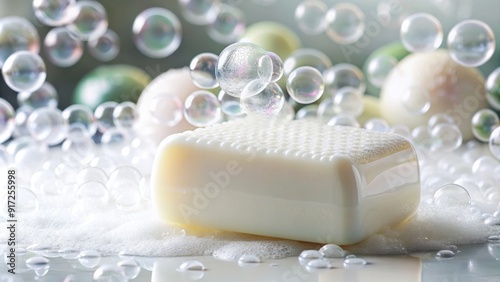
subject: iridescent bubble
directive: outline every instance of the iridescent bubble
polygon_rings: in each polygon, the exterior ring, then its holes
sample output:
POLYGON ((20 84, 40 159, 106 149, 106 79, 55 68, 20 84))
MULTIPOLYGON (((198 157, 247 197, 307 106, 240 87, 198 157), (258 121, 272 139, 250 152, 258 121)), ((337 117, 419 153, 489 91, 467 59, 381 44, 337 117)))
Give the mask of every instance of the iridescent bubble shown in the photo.
POLYGON ((217 87, 218 85, 217 79, 215 74, 217 66, 218 56, 212 53, 201 53, 194 57, 191 61, 189 66, 190 70, 190 73, 193 83, 197 86, 204 89, 212 89, 217 87))
POLYGON ((93 281, 100 282, 128 282, 129 280, 122 269, 118 266, 114 264, 106 264, 98 267, 93 274, 92 279, 93 277, 93 281))
POLYGON ((324 83, 322 74, 316 69, 312 67, 307 66, 303 66, 295 69, 287 78, 286 87, 290 96, 296 101, 303 104, 309 104, 314 102, 321 98, 323 94, 324 90, 324 83))
POLYGON ((37 109, 29 116, 27 126, 30 133, 32 137, 36 140, 41 141, 49 145, 56 145, 62 141, 66 138, 68 131, 68 125, 62 115, 61 111, 57 109, 44 108, 37 109))
POLYGON ((17 101, 20 106, 26 105, 34 109, 44 107, 56 108, 58 104, 58 95, 56 90, 53 85, 46 81, 40 88, 32 92, 19 92, 17 96, 17 101))
POLYGON ((232 43, 238 41, 243 35, 246 29, 245 18, 244 13, 238 8, 227 4, 221 3, 219 9, 219 11, 214 21, 209 24, 207 28, 207 32, 210 38, 219 43, 223 44, 232 43))
POLYGON ((91 137, 95 134, 97 130, 97 126, 92 110, 87 106, 80 104, 74 104, 69 106, 62 112, 62 116, 69 127, 69 132, 81 132, 91 137))
POLYGON ((431 105, 429 93, 425 89, 413 87, 405 90, 402 94, 401 98, 401 102, 406 109, 411 113, 417 115, 421 115, 426 113, 430 109, 431 105))
POLYGON ((0 98, 0 144, 4 142, 10 138, 15 128, 15 113, 13 108, 10 103, 5 100, 2 98, 0 98))
POLYGON ((310 66, 315 68, 322 73, 327 69, 331 67, 332 63, 329 57, 324 53, 316 49, 308 48, 303 48, 295 50, 284 62, 284 74, 287 76, 294 70, 299 67, 304 66, 310 66))
POLYGON ((434 194, 433 199, 434 205, 442 208, 455 207, 465 207, 470 205, 471 198, 467 190, 463 187, 457 184, 447 184, 438 189, 434 194))
POLYGON ((302 251, 298 258, 300 264, 303 265, 307 264, 310 261, 318 259, 323 259, 323 255, 318 251, 314 250, 306 250, 302 251))
POLYGON ((489 109, 482 109, 475 113, 471 120, 472 128, 473 135, 479 140, 484 142, 488 142, 490 136, 494 129, 500 125, 500 120, 497 114, 493 111, 489 109))
POLYGON ((10 16, 8 17, 0 18, 0 69, 8 57, 18 51, 29 51, 33 53, 38 53, 40 48, 40 41, 38 33, 34 25, 26 19, 15 16, 10 16))
POLYGON ((78 260, 82 266, 86 267, 87 268, 92 268, 98 265, 101 259, 101 255, 99 252, 92 250, 85 250, 80 252, 78 256, 78 260))
POLYGON ((251 81, 259 79, 259 67, 258 63, 260 58, 266 54, 265 50, 257 45, 250 43, 240 42, 229 45, 221 52, 217 64, 216 73, 216 77, 222 90, 231 96, 240 97, 242 91, 251 81))
POLYGON ((90 136, 84 133, 79 132, 75 132, 68 135, 67 139, 63 142, 61 148, 63 153, 64 153, 63 157, 67 162, 72 163, 79 163, 83 165, 87 164, 94 158, 95 154, 95 143, 90 136))
POLYGON ((280 57, 276 54, 272 52, 268 52, 260 58, 258 63, 259 69, 258 68, 259 78, 264 80, 268 82, 277 82, 282 77, 284 72, 284 68, 283 63, 280 57))
POLYGON ((46 72, 45 63, 39 55, 28 51, 18 51, 7 58, 2 68, 2 72, 5 83, 13 90, 18 92, 25 91, 34 91, 41 87, 45 81, 46 77, 46 72))
POLYGON ((65 27, 57 27, 49 31, 44 40, 44 45, 45 51, 51 63, 57 66, 62 67, 68 67, 73 65, 79 61, 83 54, 83 45, 79 38, 78 38, 71 32, 65 27))
POLYGON ((259 116, 267 116, 265 117, 276 116, 280 112, 285 102, 284 94, 280 87, 275 83, 272 82, 265 85, 265 87, 259 92, 255 94, 253 91, 246 90, 252 88, 252 85, 260 83, 257 79, 246 86, 242 93, 241 100, 241 104, 243 109, 248 115, 259 116))
POLYGON ((227 115, 232 117, 239 116, 243 115, 245 113, 242 107, 240 102, 240 98, 229 95, 225 93, 222 89, 219 93, 218 97, 219 103, 220 103, 222 112, 227 115))
POLYGON ((76 11, 75 7, 76 0, 33 0, 33 7, 34 13, 38 20, 42 23, 49 26, 60 26, 68 24, 75 19, 77 10, 76 11))
POLYGON ((366 130, 381 132, 389 132, 391 128, 387 121, 383 119, 379 118, 372 118, 365 122, 364 126, 366 130))
POLYGON ((486 81, 486 91, 487 89, 486 97, 491 107, 492 107, 497 110, 500 110, 500 67, 498 67, 489 75, 486 81))
POLYGON ((145 55, 152 58, 163 58, 168 56, 178 49, 181 42, 182 35, 180 22, 175 14, 168 10, 163 8, 149 8, 139 14, 134 21, 133 26, 134 43, 139 50, 145 55))
POLYGON ((435 258, 438 260, 444 260, 451 259, 455 257, 455 253, 453 251, 449 250, 440 250, 435 254, 435 258))
POLYGON ((432 151, 441 151, 450 152, 455 150, 459 148, 462 143, 463 137, 460 129, 457 125, 448 123, 442 123, 433 127, 430 132, 431 136, 433 139, 433 144, 431 148, 432 151))
POLYGON ((344 87, 339 90, 333 96, 333 103, 334 111, 338 114, 347 114, 351 115, 355 117, 359 117, 363 113, 364 109, 363 99, 363 95, 354 88, 350 87, 344 87))
POLYGON ((216 18, 219 11, 220 0, 179 0, 179 2, 184 18, 189 22, 196 25, 204 25, 212 23, 216 18))
POLYGON ((340 44, 345 44, 343 45, 351 44, 359 40, 363 35, 365 28, 365 18, 364 14, 359 7, 351 3, 344 2, 335 5, 327 12, 326 17, 327 24, 326 33, 330 39, 340 44))
POLYGON ((426 13, 417 13, 406 18, 401 25, 400 34, 400 38, 402 43, 407 50, 411 52, 416 52, 431 51, 437 49, 441 44, 443 40, 443 33, 441 25, 438 19, 431 15, 426 13))
POLYGON ((385 55, 381 55, 373 58, 369 61, 367 71, 367 77, 371 84, 379 88, 382 86, 387 76, 397 64, 398 62, 394 57, 385 55))
POLYGON ((153 98, 149 104, 148 110, 150 115, 153 122, 158 124, 163 125, 170 127, 176 126, 182 119, 183 115, 183 107, 182 102, 180 98, 174 95, 170 94, 160 95, 153 98))
POLYGON ((296 112, 295 117, 296 120, 313 119, 315 120, 317 118, 319 106, 315 104, 311 104, 303 107, 299 110, 296 112))
POLYGON ((346 126, 359 128, 360 124, 359 123, 355 117, 349 114, 342 113, 335 116, 326 123, 330 126, 346 126))
POLYGON ((111 128, 115 127, 113 117, 113 113, 118 103, 113 101, 108 101, 101 104, 95 109, 94 113, 94 117, 98 126, 98 129, 103 133, 107 130, 111 128))
POLYGON ((138 117, 138 114, 136 109, 136 105, 131 102, 127 101, 121 103, 116 106, 113 112, 113 122, 116 127, 127 130, 131 129, 138 117))
POLYGON ((76 2, 75 10, 76 15, 74 19, 70 25, 68 25, 68 29, 76 35, 77 35, 79 39, 84 41, 99 37, 100 36, 105 33, 108 27, 108 20, 106 11, 104 7, 97 1, 90 1, 85 0, 76 2))
POLYGON ((93 38, 88 40, 87 46, 90 54, 95 58, 101 61, 106 62, 110 61, 117 57, 120 51, 120 40, 118 35, 112 30, 108 29, 105 33, 98 37, 93 38))
POLYGON ((492 155, 498 159, 500 159, 500 127, 496 127, 490 135, 489 140, 489 148, 492 155))
POLYGON ((341 63, 334 66, 324 71, 323 74, 326 87, 330 94, 332 95, 342 88, 347 87, 351 87, 355 89, 360 93, 364 93, 366 89, 366 85, 364 81, 364 76, 361 70, 357 67, 351 64, 341 63))
POLYGON ((345 253, 345 251, 339 246, 335 244, 327 244, 320 248, 319 252, 321 253, 324 258, 340 258, 344 257, 345 253))
POLYGON ((125 275, 128 279, 135 279, 139 274, 141 270, 141 268, 137 262, 135 260, 131 259, 124 259, 117 263, 117 266, 122 269, 125 275))
POLYGON ((468 67, 476 67, 482 65, 490 59, 495 50, 495 37, 493 32, 489 26, 483 22, 478 20, 464 20, 455 25, 448 34, 447 43, 452 59, 459 64, 468 67))
POLYGON ((204 90, 200 90, 194 92, 187 97, 184 103, 184 116, 189 123, 195 126, 199 127, 203 127, 211 125, 216 123, 220 120, 221 116, 221 109, 219 101, 215 95, 210 92, 204 90))
POLYGON ((302 2, 296 7, 295 12, 295 20, 300 28, 303 32, 308 34, 315 35, 319 34, 325 31, 327 24, 325 17, 326 13, 328 9, 326 5, 323 1, 315 0, 308 0, 302 2))

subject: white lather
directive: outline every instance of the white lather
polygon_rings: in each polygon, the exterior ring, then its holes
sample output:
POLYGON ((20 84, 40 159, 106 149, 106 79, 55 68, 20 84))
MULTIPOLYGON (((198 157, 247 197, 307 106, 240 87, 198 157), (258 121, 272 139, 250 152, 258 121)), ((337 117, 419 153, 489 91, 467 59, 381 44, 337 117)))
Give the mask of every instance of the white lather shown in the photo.
POLYGON ((330 127, 317 122, 273 120, 247 118, 169 136, 162 142, 156 154, 151 181, 153 198, 158 215, 169 223, 182 225, 186 228, 194 226, 321 243, 352 244, 358 242, 385 227, 399 223, 410 217, 417 209, 420 198, 419 171, 416 155, 409 141, 394 134, 375 132, 349 127, 330 127))

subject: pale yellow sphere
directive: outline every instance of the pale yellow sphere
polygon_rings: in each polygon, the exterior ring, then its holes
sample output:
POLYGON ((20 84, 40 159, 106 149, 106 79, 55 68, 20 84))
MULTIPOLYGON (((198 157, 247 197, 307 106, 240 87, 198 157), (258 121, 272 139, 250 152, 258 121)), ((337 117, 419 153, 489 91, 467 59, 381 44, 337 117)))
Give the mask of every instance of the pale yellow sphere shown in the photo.
POLYGON ((437 113, 446 113, 452 116, 461 130, 464 140, 472 139, 471 118, 478 110, 489 107, 486 98, 485 81, 482 75, 477 69, 464 67, 456 63, 450 56, 448 50, 437 50, 432 52, 414 53, 404 58, 389 74, 381 90, 380 99, 380 112, 383 118, 393 125, 398 124, 403 124, 413 128, 423 125, 427 125, 430 118, 437 113), (427 91, 431 107, 423 114, 416 114, 408 109, 403 102, 402 94, 409 89, 417 89, 427 91))

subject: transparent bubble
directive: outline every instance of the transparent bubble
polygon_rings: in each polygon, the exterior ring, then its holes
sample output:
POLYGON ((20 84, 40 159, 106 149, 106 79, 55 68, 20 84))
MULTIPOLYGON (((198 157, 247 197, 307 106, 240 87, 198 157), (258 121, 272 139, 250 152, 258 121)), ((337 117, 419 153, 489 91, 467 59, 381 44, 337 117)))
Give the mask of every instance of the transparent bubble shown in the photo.
POLYGON ((67 67, 72 66, 79 61, 83 54, 83 45, 79 38, 74 35, 68 28, 64 27, 57 27, 49 31, 44 40, 44 46, 46 54, 50 62, 55 65, 61 67, 67 67))
POLYGON ((95 58, 101 61, 106 62, 110 61, 117 57, 120 51, 120 39, 118 35, 112 30, 108 29, 105 33, 98 37, 89 40, 87 44, 88 49, 90 54, 95 58))
POLYGON ((430 150, 433 145, 433 139, 430 132, 428 127, 426 126, 421 126, 414 128, 411 132, 411 136, 413 143, 422 149, 429 150, 430 150))
POLYGON ((469 206, 471 202, 471 198, 467 190, 463 187, 459 185, 455 184, 447 184, 438 189, 434 194, 433 199, 434 205, 438 207, 444 208, 451 207, 464 207, 469 206))
POLYGON ((43 195, 60 195, 63 191, 64 184, 58 177, 53 170, 41 170, 33 174, 31 178, 31 189, 43 195))
POLYGON ((78 255, 78 260, 82 266, 86 267, 87 268, 92 268, 98 265, 101 259, 101 255, 99 252, 92 250, 83 250, 85 251, 81 251, 78 255))
POLYGON ((365 129, 373 131, 382 132, 388 132, 392 129, 391 128, 387 121, 383 119, 379 118, 372 118, 365 122, 364 127, 365 129))
POLYGON ((183 272, 190 271, 203 271, 205 270, 205 266, 201 262, 194 260, 190 260, 181 264, 177 269, 177 271, 183 272))
POLYGON ((216 96, 210 92, 204 90, 200 90, 194 92, 187 97, 184 104, 184 115, 187 121, 191 124, 198 127, 202 127, 211 125, 216 123, 220 120, 221 116, 221 108, 216 96))
POLYGON ((69 137, 62 143, 61 149, 64 154, 63 157, 67 162, 84 164, 88 164, 94 157, 96 153, 95 147, 96 147, 95 143, 90 136, 82 133, 74 133, 67 136, 69 137))
POLYGON ((299 120, 308 119, 316 119, 318 115, 318 112, 319 106, 315 104, 311 104, 303 107, 299 110, 297 112, 295 116, 295 119, 299 120))
POLYGON ((81 1, 77 1, 75 6, 76 14, 74 19, 70 25, 68 25, 68 29, 76 35, 77 35, 79 39, 84 41, 93 39, 98 37, 105 33, 108 27, 108 21, 107 14, 105 9, 99 2, 95 1, 90 1, 85 0, 81 1))
POLYGON ((277 117, 279 119, 289 120, 293 120, 295 115, 295 111, 293 107, 290 103, 285 100, 285 101, 282 108, 278 114, 277 117))
POLYGON ((204 89, 212 89, 217 87, 218 83, 215 74, 217 66, 218 56, 212 53, 201 53, 194 57, 191 61, 189 66, 190 70, 190 73, 193 83, 197 86, 204 89))
POLYGON ((307 270, 312 271, 316 270, 327 269, 331 267, 329 262, 327 260, 321 259, 315 259, 306 263, 305 266, 307 270))
POLYGON ((66 123, 68 124, 70 133, 75 131, 80 132, 83 128, 83 133, 91 138, 95 134, 97 130, 97 126, 92 110, 87 106, 79 104, 74 104, 67 107, 62 113, 62 115, 66 123))
POLYGON ((312 67, 307 66, 303 66, 296 69, 287 77, 286 87, 290 96, 296 101, 303 104, 309 104, 314 102, 321 98, 323 94, 324 90, 324 84, 322 74, 316 69, 312 67))
POLYGON ((226 92, 222 90, 219 93, 218 98, 221 108, 222 112, 227 115, 233 117, 240 116, 244 114, 244 111, 242 107, 240 102, 240 98, 236 97, 226 94, 226 92))
POLYGON ((126 210, 135 209, 133 208, 137 207, 141 200, 141 196, 139 188, 139 184, 142 178, 142 174, 136 168, 129 166, 123 166, 118 168, 110 174, 109 178, 107 182, 107 186, 118 208, 126 210))
POLYGON ((15 128, 15 113, 13 108, 10 103, 2 98, 0 98, 0 144, 4 142, 10 138, 15 128))
POLYGON ((283 63, 280 57, 276 54, 272 52, 268 52, 260 58, 258 64, 258 70, 259 78, 264 80, 268 82, 277 82, 282 77, 284 72, 284 68, 283 63))
POLYGON ((382 86, 387 76, 397 64, 398 62, 394 57, 385 55, 380 55, 371 59, 368 64, 367 73, 367 77, 371 84, 379 88, 382 86))
POLYGON ((179 2, 184 18, 189 22, 196 25, 204 25, 212 23, 216 18, 218 14, 220 8, 219 3, 220 5, 220 0, 179 0, 179 2))
POLYGON ((8 57, 18 51, 29 51, 34 53, 38 53, 40 48, 40 39, 36 28, 31 22, 23 18, 15 16, 6 17, 0 18, 0 69, 8 57))
POLYGON ((266 86, 260 91, 256 94, 252 91, 247 90, 253 88, 253 85, 261 83, 259 80, 255 80, 248 84, 245 88, 242 93, 241 100, 241 105, 244 110, 248 115, 259 116, 265 116, 269 117, 278 115, 282 108, 285 102, 285 97, 283 92, 277 84, 272 82, 264 85, 266 86))
POLYGON ((17 96, 17 100, 19 105, 21 106, 25 105, 35 109, 35 108, 48 107, 52 108, 56 108, 58 104, 58 95, 56 90, 53 85, 46 81, 40 88, 34 91, 30 92, 19 92, 17 96))
POLYGON ((488 237, 488 242, 491 243, 500 243, 500 235, 492 235, 488 237))
POLYGON ((75 194, 77 198, 78 202, 82 209, 95 208, 100 208, 105 206, 108 204, 110 196, 105 184, 97 181, 89 181, 81 184, 77 187, 75 194))
POLYGON ((364 259, 355 257, 348 258, 346 257, 343 264, 345 265, 343 266, 347 268, 350 267, 354 267, 363 266, 367 264, 367 263, 364 259))
POLYGON ((455 150, 459 148, 462 143, 463 137, 460 129, 457 125, 448 123, 442 123, 433 127, 430 132, 431 136, 434 140, 432 145, 431 150, 436 151, 443 151, 450 152, 455 150))
POLYGON ((303 265, 307 264, 310 261, 318 259, 323 259, 323 255, 318 251, 314 250, 306 250, 302 251, 298 258, 300 264, 303 265))
POLYGON ((163 8, 149 8, 139 14, 134 21, 133 26, 134 43, 137 48, 145 55, 152 58, 163 58, 168 56, 178 49, 180 45, 182 36, 181 28, 181 24, 175 14, 168 10, 163 8))
POLYGON ((330 39, 340 44, 345 44, 343 45, 351 44, 357 41, 362 37, 365 30, 365 18, 364 14, 359 7, 351 3, 345 3, 347 2, 337 4, 330 9, 326 14, 327 26, 326 33, 330 39))
POLYGON ((14 159, 18 169, 22 171, 28 175, 30 175, 40 169, 43 165, 48 156, 48 149, 47 145, 43 144, 39 144, 32 146, 27 146, 21 149, 14 155, 14 159))
POLYGON ((363 99, 363 95, 354 88, 350 87, 343 87, 335 93, 333 97, 333 101, 334 111, 337 113, 347 114, 351 115, 355 117, 359 117, 363 113, 364 109, 363 99))
POLYGON ((440 124, 456 124, 455 120, 454 119, 451 115, 444 113, 439 113, 434 115, 429 119, 428 123, 428 127, 431 129, 440 124))
POLYGON ((263 48, 251 43, 240 42, 229 45, 221 52, 217 64, 216 73, 216 77, 222 90, 231 96, 240 97, 241 93, 247 84, 254 80, 259 79, 259 68, 258 63, 260 58, 266 54, 266 52, 263 48))
POLYGON ((93 274, 92 279, 93 277, 93 281, 104 282, 125 282, 129 281, 129 280, 122 269, 118 266, 114 264, 106 264, 98 267, 93 274))
POLYGON ((500 127, 498 127, 490 134, 489 141, 489 148, 492 155, 498 159, 500 159, 500 127))
POLYGON ((112 127, 104 132, 101 138, 101 145, 105 154, 109 155, 113 157, 121 157, 121 151, 124 147, 128 145, 130 141, 130 137, 126 130, 112 127))
POLYGON ((243 35, 246 29, 245 18, 244 13, 238 8, 227 4, 221 3, 219 9, 219 11, 214 21, 210 23, 207 27, 207 32, 210 38, 219 43, 223 44, 232 43, 238 41, 243 35))
POLYGON ((441 24, 438 19, 431 15, 426 13, 417 13, 406 18, 401 25, 400 34, 401 41, 406 49, 411 52, 431 51, 437 49, 441 44, 443 40, 443 33, 441 24))
POLYGON ((347 126, 359 128, 360 124, 359 123, 355 117, 349 114, 341 113, 343 114, 338 114, 333 117, 333 118, 329 120, 327 124, 330 126, 347 126))
POLYGON ((319 252, 321 253, 324 258, 340 258, 344 257, 345 253, 345 251, 339 246, 335 244, 327 244, 320 248, 319 252))
POLYGON ((254 255, 250 254, 243 254, 238 260, 238 264, 241 266, 245 266, 251 264, 257 264, 261 262, 260 258, 254 255))
POLYGON ((431 106, 431 103, 429 93, 425 89, 421 88, 412 87, 405 90, 402 94, 401 98, 401 102, 405 108, 407 110, 411 113, 417 115, 421 115, 427 113, 431 106))
MULTIPOLYGON (((18 187, 16 191, 16 197, 23 200, 20 200, 16 201, 16 211, 18 215, 24 213, 35 212, 38 210, 39 206, 39 200, 37 195, 31 190, 27 188, 23 187, 18 187)), ((5 195, 3 200, 5 204, 6 202, 7 204, 7 195, 5 195)))
POLYGON ((493 111, 489 109, 482 109, 475 113, 471 120, 472 128, 473 135, 479 140, 484 142, 488 142, 490 136, 494 129, 500 125, 500 120, 497 114, 493 111))
POLYGON ((284 62, 284 74, 287 76, 294 70, 299 67, 304 66, 310 66, 315 68, 322 73, 327 69, 331 67, 332 63, 329 57, 324 53, 316 49, 308 48, 302 48, 294 51, 284 62))
POLYGON ((34 91, 41 87, 45 81, 46 77, 46 72, 45 63, 39 55, 28 51, 18 51, 7 58, 2 68, 2 72, 5 83, 13 90, 18 92, 25 91, 34 91))
POLYGON ((170 94, 160 95, 153 98, 149 104, 148 110, 152 120, 154 123, 171 127, 175 126, 182 120, 183 114, 183 107, 182 102, 180 98, 174 95, 170 94))
POLYGON ((295 12, 295 20, 299 27, 303 32, 308 34, 315 35, 320 34, 325 31, 327 24, 325 17, 326 13, 328 9, 326 4, 322 1, 316 0, 308 0, 302 2, 296 7, 295 12))
POLYGON ((131 259, 124 259, 117 263, 117 266, 124 272, 125 276, 129 279, 135 279, 139 274, 141 270, 141 268, 137 262, 135 260, 131 259))
POLYGON ((94 117, 96 121, 99 130, 103 133, 107 130, 114 127, 113 114, 113 113, 115 109, 118 104, 117 102, 109 101, 108 101, 101 104, 95 109, 94 113, 94 117))
POLYGON ((491 107, 492 107, 497 110, 500 110, 500 67, 498 67, 492 72, 491 72, 486 81, 486 91, 487 89, 486 97, 491 107))
POLYGON ((364 76, 361 70, 357 67, 351 64, 340 63, 328 69, 323 73, 324 77, 325 84, 328 90, 331 95, 335 94, 337 91, 345 87, 351 87, 358 90, 359 93, 363 93, 366 89, 366 85, 364 82, 364 76))
POLYGON ((455 253, 453 251, 449 250, 440 250, 435 254, 435 258, 438 260, 442 260, 451 259, 455 257, 455 253))
POLYGON ((317 114, 317 115, 324 123, 328 122, 331 118, 335 116, 336 114, 334 107, 333 97, 329 97, 322 100, 318 107, 317 114))
POLYGON ((30 134, 27 127, 27 123, 29 115, 33 112, 33 108, 24 104, 16 109, 15 116, 14 121, 15 119, 15 126, 13 134, 14 137, 18 137, 23 136, 30 135, 30 134))
POLYGON ((138 114, 136 109, 136 105, 131 102, 127 101, 121 103, 116 106, 113 112, 113 122, 116 127, 127 130, 132 128, 138 117, 138 114))
POLYGON ((68 129, 68 125, 62 115, 61 111, 55 108, 54 109, 48 108, 41 108, 33 111, 33 113, 29 116, 27 126, 30 133, 32 137, 36 140, 41 141, 49 145, 55 145, 59 143, 65 139, 67 135, 68 129))
POLYGON ((69 247, 68 248, 64 248, 59 251, 60 256, 65 259, 68 260, 76 260, 78 257, 79 251, 76 249, 69 247))
POLYGON ((6 148, 2 145, 0 145, 0 168, 2 171, 6 171, 11 164, 13 163, 13 159, 11 155, 7 152, 6 148))
POLYGON ((482 65, 490 59, 495 50, 495 39, 494 34, 490 27, 482 21, 476 20, 464 20, 455 25, 448 34, 447 43, 452 59, 459 64, 468 67, 476 67, 482 65))
POLYGON ((494 171, 495 167, 498 165, 498 161, 492 157, 488 155, 484 156, 484 155, 475 160, 472 166, 472 171, 474 174, 485 175, 491 175, 491 172, 494 171))
POLYGON ((49 26, 59 26, 68 24, 74 20, 76 16, 75 0, 33 0, 33 7, 34 13, 38 20, 42 23, 49 26))

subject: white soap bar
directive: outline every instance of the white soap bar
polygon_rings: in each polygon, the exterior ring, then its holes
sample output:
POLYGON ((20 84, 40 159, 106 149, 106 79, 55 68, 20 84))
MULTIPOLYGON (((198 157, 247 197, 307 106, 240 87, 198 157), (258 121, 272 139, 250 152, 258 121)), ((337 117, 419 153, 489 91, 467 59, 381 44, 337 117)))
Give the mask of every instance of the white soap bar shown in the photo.
POLYGON ((194 226, 321 243, 352 244, 360 241, 384 227, 396 224, 410 217, 417 209, 420 198, 419 171, 415 152, 409 141, 399 136, 387 133, 373 132, 350 127, 330 127, 317 122, 253 119, 247 118, 169 136, 161 143, 155 158, 151 181, 154 203, 159 216, 165 221, 188 228, 194 226))

